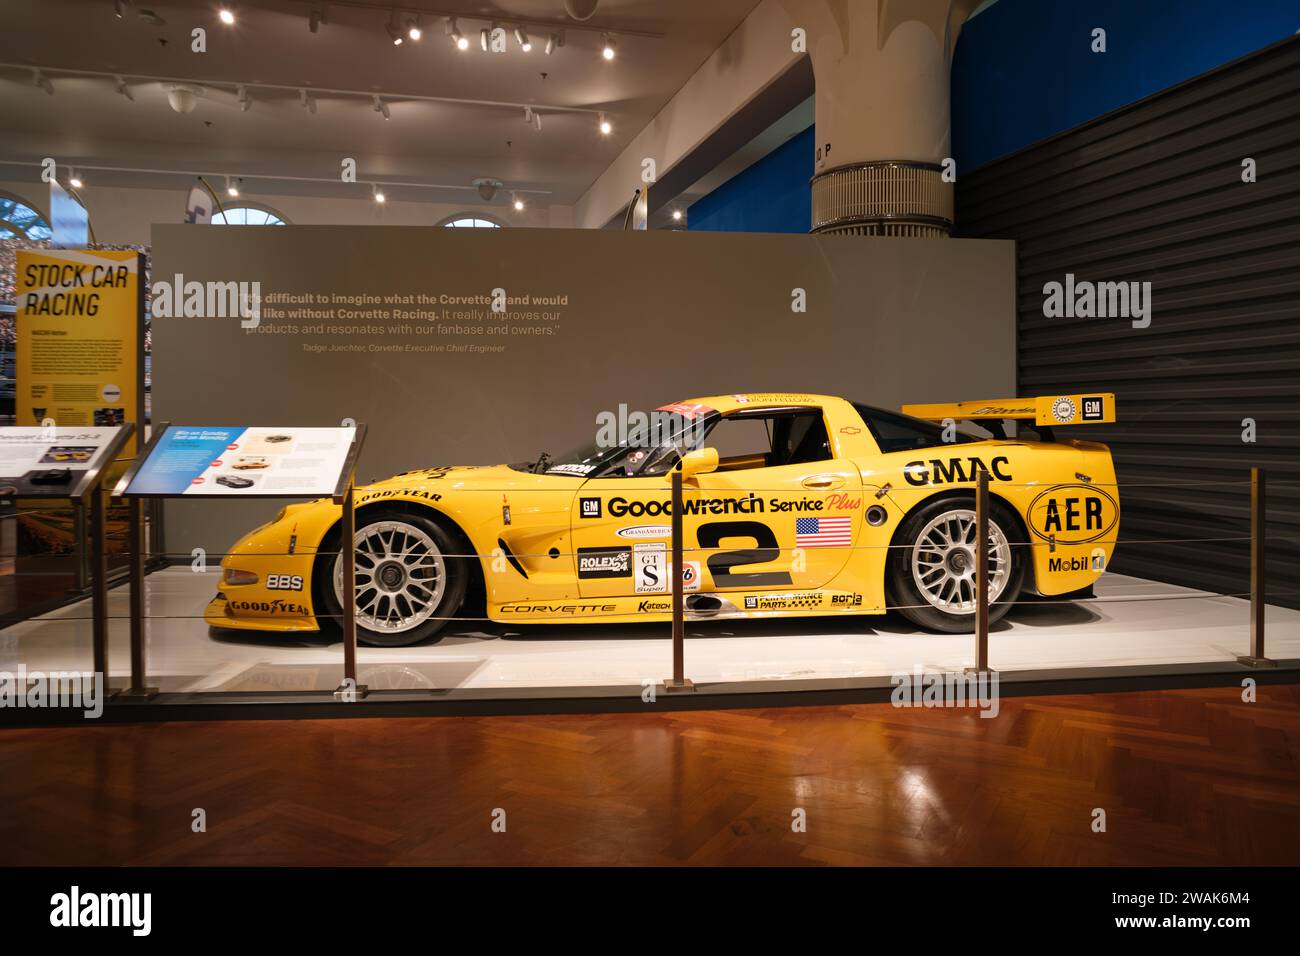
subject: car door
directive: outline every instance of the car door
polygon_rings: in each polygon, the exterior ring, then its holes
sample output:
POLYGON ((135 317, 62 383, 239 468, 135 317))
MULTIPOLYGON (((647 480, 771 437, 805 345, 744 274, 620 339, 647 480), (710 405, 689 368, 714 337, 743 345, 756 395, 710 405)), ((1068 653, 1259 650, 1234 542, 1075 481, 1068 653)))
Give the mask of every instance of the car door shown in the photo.
MULTIPOLYGON (((749 409, 724 417, 699 444, 719 451, 719 471, 690 479, 683 487, 683 578, 686 591, 816 588, 827 584, 846 564, 855 542, 862 502, 861 476, 853 463, 832 457, 820 408, 749 409)), ((671 485, 668 476, 591 478, 578 492, 572 523, 580 594, 585 597, 670 593, 671 485)))

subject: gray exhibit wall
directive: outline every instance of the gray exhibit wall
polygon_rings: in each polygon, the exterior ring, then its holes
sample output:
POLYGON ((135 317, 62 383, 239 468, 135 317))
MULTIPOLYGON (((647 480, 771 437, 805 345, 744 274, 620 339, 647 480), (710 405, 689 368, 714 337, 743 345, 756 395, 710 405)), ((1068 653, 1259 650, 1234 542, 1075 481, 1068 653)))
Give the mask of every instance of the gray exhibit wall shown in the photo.
MULTIPOLYGON (((597 412, 652 408, 685 398, 748 391, 820 391, 895 409, 902 403, 1012 396, 1015 362, 1013 242, 582 230, 458 230, 412 227, 258 227, 159 225, 153 231, 153 421, 192 425, 333 425, 349 417, 370 427, 357 478, 363 482, 423 466, 533 460, 542 451, 561 452, 593 438, 597 412), (217 315, 216 300, 182 310, 194 283, 261 283, 259 323, 217 315), (498 288, 508 297, 505 314, 494 314, 490 299, 498 288), (164 304, 165 282, 176 289, 164 304)), ((165 533, 169 552, 187 554, 196 546, 218 553, 279 507, 275 502, 168 502, 165 533)))

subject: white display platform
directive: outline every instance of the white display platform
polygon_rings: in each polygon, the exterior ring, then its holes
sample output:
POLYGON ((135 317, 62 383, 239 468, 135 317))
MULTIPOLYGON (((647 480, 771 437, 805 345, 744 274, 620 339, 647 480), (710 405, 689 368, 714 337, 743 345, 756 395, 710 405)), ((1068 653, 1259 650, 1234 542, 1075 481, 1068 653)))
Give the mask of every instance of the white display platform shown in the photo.
MULTIPOLYGON (((1247 601, 1108 573, 1097 585, 1098 602, 1029 604, 1015 608, 990 634, 990 664, 1008 679, 1021 672, 1215 663, 1228 666, 1248 650, 1247 601)), ((397 689, 499 694, 536 688, 582 688, 584 693, 623 694, 671 674, 670 625, 509 626, 489 624, 455 624, 439 643, 406 648, 359 648, 359 680, 374 690, 397 689)), ((749 690, 783 689, 845 680, 849 685, 916 669, 954 671, 972 664, 973 636, 918 634, 898 617, 858 617, 756 622, 687 622, 686 675, 698 685, 738 684, 749 690)), ((299 638, 263 637, 245 632, 210 632, 200 615, 217 582, 216 573, 197 574, 182 566, 154 573, 147 577, 148 679, 163 692, 331 691, 338 685, 342 666, 342 643, 308 635, 299 638)), ((90 666, 89 600, 0 631, 0 670, 84 670, 90 666)), ((1268 607, 1267 652, 1279 662, 1300 662, 1300 611, 1268 607)), ((127 588, 110 591, 111 669, 114 675, 128 672, 127 588)))

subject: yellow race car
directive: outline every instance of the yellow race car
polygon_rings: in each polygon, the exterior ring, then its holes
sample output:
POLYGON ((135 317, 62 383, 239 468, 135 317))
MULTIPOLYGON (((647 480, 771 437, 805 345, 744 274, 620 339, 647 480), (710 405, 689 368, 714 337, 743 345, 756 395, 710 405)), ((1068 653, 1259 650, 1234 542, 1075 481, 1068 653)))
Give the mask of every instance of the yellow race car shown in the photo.
MULTIPOLYGON (((1118 528, 1119 504, 1112 455, 1104 444, 1053 437, 1053 427, 1116 421, 1112 393, 908 406, 900 413, 812 394, 754 393, 703 398, 607 419, 593 444, 568 454, 512 465, 431 468, 409 472, 356 490, 356 607, 360 640, 373 645, 402 646, 429 639, 457 617, 511 623, 625 623, 669 620, 671 607, 671 471, 681 469, 684 481, 682 581, 692 619, 899 613, 926 630, 960 633, 974 624, 975 522, 973 491, 979 469, 990 473, 989 580, 992 621, 1002 616, 1023 591, 1062 596, 1090 587, 1109 564, 1118 528), (990 438, 957 428, 968 421, 990 438)), ((238 542, 223 562, 222 584, 204 615, 212 626, 272 632, 310 632, 341 618, 340 508, 324 499, 290 506, 238 542)))

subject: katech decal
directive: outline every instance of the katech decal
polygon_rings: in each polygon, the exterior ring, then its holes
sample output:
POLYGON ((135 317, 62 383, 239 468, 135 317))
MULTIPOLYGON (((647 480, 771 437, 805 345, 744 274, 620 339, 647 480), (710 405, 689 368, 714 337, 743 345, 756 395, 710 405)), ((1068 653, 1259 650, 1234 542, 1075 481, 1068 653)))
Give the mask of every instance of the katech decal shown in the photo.
POLYGON ((631 556, 631 548, 627 547, 606 548, 592 547, 581 548, 577 550, 579 578, 589 579, 630 577, 632 573, 631 556))
POLYGON ((1093 485, 1072 484, 1054 486, 1039 493, 1030 503, 1028 514, 1031 531, 1037 536, 1045 540, 1053 539, 1060 544, 1079 544, 1098 540, 1111 531, 1119 520, 1119 507, 1117 501, 1108 493, 1093 485))
POLYGON ((903 469, 904 477, 909 484, 916 486, 936 484, 974 482, 979 470, 987 470, 993 478, 1003 481, 1013 481, 1012 475, 1004 469, 1009 463, 1009 458, 1005 456, 994 457, 988 466, 980 457, 973 456, 966 458, 931 459, 927 461, 921 460, 910 462, 903 469))

